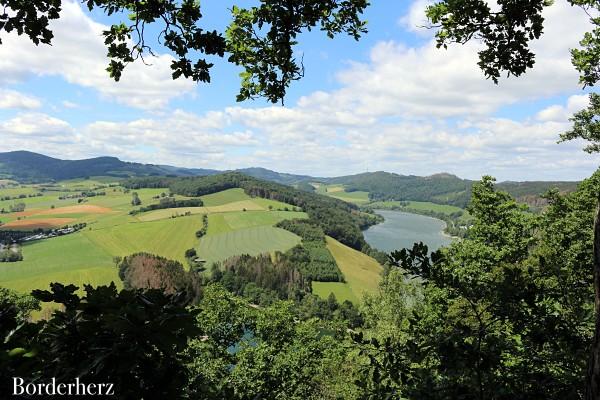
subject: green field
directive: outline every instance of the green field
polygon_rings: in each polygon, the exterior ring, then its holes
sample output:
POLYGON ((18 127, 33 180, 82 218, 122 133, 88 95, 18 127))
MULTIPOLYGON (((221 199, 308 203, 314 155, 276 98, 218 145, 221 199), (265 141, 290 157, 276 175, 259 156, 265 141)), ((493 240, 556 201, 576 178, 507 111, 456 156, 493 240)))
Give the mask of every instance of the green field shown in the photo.
POLYGON ((34 289, 47 289, 50 282, 72 283, 81 287, 85 283, 96 285, 106 284, 112 281, 120 283, 111 254, 91 241, 82 232, 70 235, 41 241, 24 245, 22 249, 24 261, 13 263, 0 263, 0 285, 22 292, 29 292, 34 289))
POLYGON ((312 184, 315 188, 317 193, 339 199, 348 202, 356 204, 364 204, 369 202, 369 193, 364 191, 358 191, 348 192, 343 185, 332 185, 316 184, 314 183, 312 184))
POLYGON ((206 261, 209 265, 214 262, 218 261, 222 261, 232 256, 242 254, 257 255, 277 251, 285 251, 300 243, 301 241, 300 237, 288 231, 282 229, 269 226, 260 226, 258 227, 248 228, 239 230, 206 236, 202 238, 198 247, 198 256, 206 261))
POLYGON ((261 211, 249 211, 245 212, 236 212, 209 214, 208 235, 212 235, 229 232, 241 229, 260 226, 272 226, 285 219, 303 219, 308 217, 306 213, 300 212, 295 212, 273 211, 269 212, 261 211))
POLYGON ((218 206, 230 203, 235 202, 246 200, 250 200, 252 198, 243 192, 245 191, 240 188, 235 188, 208 195, 201 196, 202 201, 203 201, 205 206, 209 207, 214 206, 218 206))
POLYGON ((221 205, 205 207, 195 207, 173 208, 157 210, 141 214, 137 218, 141 221, 154 221, 162 219, 170 218, 175 215, 185 215, 185 213, 198 214, 223 213, 242 211, 264 211, 263 207, 259 205, 253 200, 243 200, 221 205))
POLYGON ((182 262, 185 266, 185 250, 192 248, 198 243, 194 233, 202 227, 201 216, 190 216, 144 223, 126 223, 111 227, 84 231, 84 235, 93 243, 113 256, 124 256, 139 252, 147 252, 182 262))
POLYGON ((338 302, 343 302, 347 300, 355 304, 359 304, 360 300, 353 292, 350 287, 347 283, 337 282, 318 282, 314 281, 316 282, 312 282, 312 292, 323 299, 327 299, 332 292, 335 296, 338 302))
POLYGON ((348 202, 358 204, 364 204, 369 202, 369 192, 359 191, 350 192, 343 191, 339 192, 327 193, 330 197, 332 197, 348 202))
POLYGON ((374 293, 378 290, 378 286, 383 268, 372 258, 339 242, 333 238, 327 237, 327 247, 333 256, 346 281, 345 283, 333 282, 329 282, 313 283, 313 291, 322 298, 327 298, 331 292, 340 300, 346 300, 355 301, 362 299, 364 292, 374 293))

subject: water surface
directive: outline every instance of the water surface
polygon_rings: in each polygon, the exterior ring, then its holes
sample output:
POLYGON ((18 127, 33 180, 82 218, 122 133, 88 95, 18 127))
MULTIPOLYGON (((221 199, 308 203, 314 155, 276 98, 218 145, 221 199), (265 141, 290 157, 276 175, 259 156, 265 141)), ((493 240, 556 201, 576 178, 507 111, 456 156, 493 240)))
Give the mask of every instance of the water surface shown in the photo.
POLYGON ((363 232, 366 241, 371 245, 383 251, 388 252, 403 248, 411 248, 415 242, 422 242, 426 244, 431 251, 436 250, 440 247, 451 243, 451 238, 442 234, 445 227, 445 222, 437 219, 425 216, 397 211, 385 210, 376 210, 376 212, 385 218, 385 222, 371 227, 367 230, 363 232))

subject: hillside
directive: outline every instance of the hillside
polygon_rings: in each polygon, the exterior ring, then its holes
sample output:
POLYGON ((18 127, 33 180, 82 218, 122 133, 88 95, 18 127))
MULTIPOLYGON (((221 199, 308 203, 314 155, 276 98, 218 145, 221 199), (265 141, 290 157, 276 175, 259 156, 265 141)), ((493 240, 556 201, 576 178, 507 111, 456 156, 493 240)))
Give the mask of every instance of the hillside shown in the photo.
MULTIPOLYGON (((451 205, 463 208, 467 205, 473 181, 465 179, 446 173, 440 173, 425 177, 392 173, 382 171, 330 178, 322 178, 278 172, 263 168, 253 167, 233 171, 261 180, 296 187, 305 191, 312 191, 309 184, 319 183, 327 186, 336 185, 334 194, 323 190, 317 192, 352 203, 363 204, 369 201, 417 201, 451 205)), ((118 178, 163 176, 176 177, 209 176, 223 173, 212 169, 185 168, 166 165, 145 164, 122 161, 115 157, 101 157, 78 160, 62 160, 27 151, 0 152, 0 179, 12 179, 22 182, 36 182, 53 181, 99 176, 110 176, 118 178)), ((498 184, 499 188, 507 191, 520 201, 535 207, 545 206, 545 200, 540 196, 550 189, 556 187, 562 192, 570 192, 576 189, 577 182, 556 182, 534 181, 532 182, 503 182, 498 184)))
MULTIPOLYGON (((468 204, 471 194, 471 188, 474 181, 460 178, 452 174, 442 173, 424 177, 391 173, 380 171, 360 174, 326 179, 321 181, 330 185, 341 185, 341 189, 334 187, 334 193, 327 193, 327 189, 322 191, 330 196, 361 204, 366 202, 362 194, 367 191, 369 200, 373 202, 390 201, 415 201, 449 205, 464 208, 468 204)), ((541 196, 553 187, 564 193, 575 191, 579 182, 549 181, 530 181, 528 182, 501 182, 497 184, 498 189, 506 191, 519 201, 534 207, 543 207, 547 203, 541 196)))
POLYGON ((115 157, 101 157, 78 160, 62 160, 27 151, 16 151, 12 152, 0 153, 0 178, 9 178, 24 182, 37 182, 51 180, 60 180, 80 178, 92 176, 107 176, 122 177, 156 175, 197 175, 215 173, 211 170, 189 169, 138 163, 124 162, 115 157))
POLYGON ((357 206, 337 199, 296 189, 292 187, 251 177, 238 172, 231 172, 222 174, 200 177, 186 177, 172 178, 158 177, 132 178, 122 183, 126 187, 134 190, 146 188, 168 187, 171 193, 182 196, 193 197, 204 196, 230 189, 241 188, 249 196, 278 201, 303 209, 309 216, 313 223, 321 227, 326 234, 355 249, 364 250, 369 247, 364 240, 361 230, 378 221, 374 216, 360 212, 357 206))
MULTIPOLYGON (((63 160, 28 151, 14 151, 10 152, 0 153, 0 179, 12 179, 22 182, 41 182, 51 180, 60 180, 82 178, 94 176, 108 176, 124 178, 138 176, 203 176, 219 174, 221 171, 211 169, 187 168, 165 165, 144 164, 132 162, 126 162, 114 157, 100 157, 78 160, 63 160)), ((277 172, 263 168, 244 168, 237 171, 256 178, 288 185, 318 179, 304 175, 297 175, 277 172)))
POLYGON ((411 175, 402 175, 379 171, 375 172, 327 179, 327 183, 344 185, 347 192, 361 191, 369 192, 369 198, 374 201, 402 200, 428 201, 465 207, 470 196, 471 181, 462 179, 450 174, 438 174, 426 177, 422 177, 411 175))

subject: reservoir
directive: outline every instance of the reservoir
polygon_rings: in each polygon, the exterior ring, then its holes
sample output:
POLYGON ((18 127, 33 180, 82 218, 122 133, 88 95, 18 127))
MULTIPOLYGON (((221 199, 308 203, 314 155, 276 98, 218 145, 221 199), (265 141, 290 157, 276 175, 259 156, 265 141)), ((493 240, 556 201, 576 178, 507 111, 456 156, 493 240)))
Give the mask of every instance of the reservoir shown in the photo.
POLYGON ((415 242, 422 242, 428 246, 430 251, 436 250, 440 247, 451 243, 451 238, 442 234, 445 227, 445 222, 437 219, 425 216, 397 211, 385 210, 375 210, 377 214, 381 215, 385 218, 385 222, 371 227, 363 233, 366 241, 371 245, 382 251, 389 252, 403 248, 411 248, 415 242))

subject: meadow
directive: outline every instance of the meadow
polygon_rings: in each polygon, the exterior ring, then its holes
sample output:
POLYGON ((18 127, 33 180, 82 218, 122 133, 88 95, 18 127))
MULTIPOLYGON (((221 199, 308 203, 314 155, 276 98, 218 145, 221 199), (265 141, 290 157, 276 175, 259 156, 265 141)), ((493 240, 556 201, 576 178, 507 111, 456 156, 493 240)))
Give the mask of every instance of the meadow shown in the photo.
POLYGON ((338 301, 348 300, 354 303, 358 303, 365 293, 374 293, 377 291, 382 271, 382 267, 372 258, 339 242, 331 237, 327 237, 327 247, 333 256, 337 264, 344 276, 346 282, 342 283, 338 282, 312 282, 313 292, 323 298, 327 298, 331 292, 335 295, 338 301))
POLYGON ((288 231, 270 226, 257 226, 259 227, 247 228, 224 233, 209 235, 201 239, 198 249, 198 256, 207 261, 207 264, 224 260, 232 256, 241 254, 258 255, 264 253, 271 253, 277 251, 283 252, 293 247, 301 242, 300 237, 288 231))
POLYGON ((320 194, 339 199, 347 202, 356 204, 361 205, 365 204, 369 202, 369 193, 364 191, 359 191, 347 192, 343 185, 335 185, 315 184, 311 184, 315 187, 315 191, 320 194))

